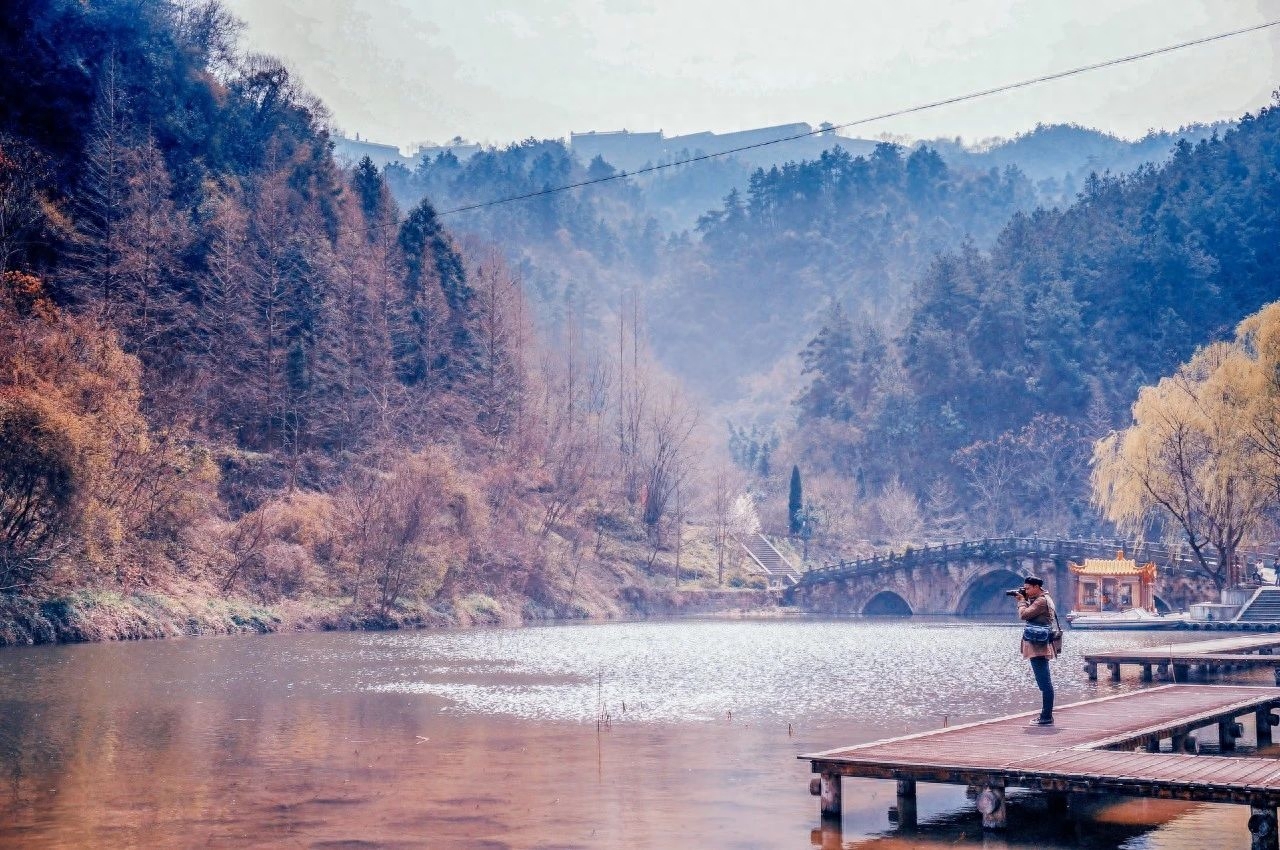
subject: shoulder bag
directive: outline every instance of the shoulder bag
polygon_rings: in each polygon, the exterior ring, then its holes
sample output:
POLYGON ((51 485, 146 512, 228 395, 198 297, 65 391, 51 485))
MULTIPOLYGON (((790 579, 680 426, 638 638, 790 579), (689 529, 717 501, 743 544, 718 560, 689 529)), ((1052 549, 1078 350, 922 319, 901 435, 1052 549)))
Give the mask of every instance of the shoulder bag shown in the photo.
POLYGON ((1046 644, 1061 638, 1062 634, 1056 615, 1056 608, 1051 599, 1047 599, 1053 621, 1053 627, 1031 624, 1024 626, 1023 639, 1034 644, 1046 644))

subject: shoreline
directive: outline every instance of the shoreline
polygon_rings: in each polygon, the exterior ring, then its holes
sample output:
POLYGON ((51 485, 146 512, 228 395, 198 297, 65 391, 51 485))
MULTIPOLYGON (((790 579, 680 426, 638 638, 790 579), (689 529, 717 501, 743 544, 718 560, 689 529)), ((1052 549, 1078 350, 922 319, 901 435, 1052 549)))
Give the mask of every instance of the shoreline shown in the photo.
POLYGON ((292 632, 351 631, 384 631, 484 627, 508 627, 708 616, 732 618, 798 616, 805 613, 784 608, 775 592, 755 589, 651 588, 623 588, 614 601, 618 607, 581 616, 527 616, 528 607, 515 608, 525 600, 506 600, 506 605, 482 594, 472 594, 434 606, 430 603, 400 607, 382 617, 375 612, 353 610, 340 600, 326 598, 265 603, 243 598, 157 592, 123 592, 83 589, 44 599, 25 596, 0 597, 0 648, 26 646, 292 632))

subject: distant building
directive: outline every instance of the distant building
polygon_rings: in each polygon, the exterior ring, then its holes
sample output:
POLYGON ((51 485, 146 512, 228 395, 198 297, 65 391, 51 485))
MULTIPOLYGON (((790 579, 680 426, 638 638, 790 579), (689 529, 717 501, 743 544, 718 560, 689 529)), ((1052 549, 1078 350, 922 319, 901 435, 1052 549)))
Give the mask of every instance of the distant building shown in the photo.
POLYGON ((714 153, 742 146, 771 142, 812 133, 813 129, 809 124, 801 122, 790 124, 718 134, 707 132, 671 137, 668 141, 668 146, 674 150, 687 149, 691 150, 698 149, 705 153, 714 153))
POLYGON ((334 138, 334 157, 341 165, 350 166, 357 164, 366 156, 381 170, 393 162, 413 170, 425 157, 433 160, 442 153, 450 153, 463 162, 482 150, 481 145, 459 141, 445 145, 420 146, 409 155, 403 155, 397 146, 372 142, 366 139, 361 139, 358 132, 353 139, 339 135, 334 138))
POLYGON ((743 152, 741 158, 754 164, 761 164, 816 157, 822 150, 839 146, 856 155, 868 153, 875 146, 875 142, 838 136, 830 132, 814 134, 812 125, 802 122, 719 134, 707 131, 668 137, 661 130, 654 132, 633 132, 629 130, 570 132, 570 148, 581 162, 588 163, 597 155, 615 167, 631 170, 681 157, 720 153, 737 148, 768 143, 778 143, 765 148, 743 152))
POLYGON ((460 161, 465 161, 482 150, 482 146, 477 143, 464 143, 455 144, 424 146, 418 148, 414 155, 415 164, 423 159, 436 159, 440 154, 450 153, 460 161))
POLYGON ((415 160, 402 155, 400 149, 393 145, 382 144, 360 139, 358 132, 354 138, 349 138, 339 135, 334 138, 334 156, 341 164, 349 166, 357 164, 366 156, 380 169, 393 162, 404 165, 410 165, 415 160))
POLYGON ((615 131, 591 131, 583 133, 570 132, 570 148, 582 163, 588 163, 597 156, 618 167, 628 169, 638 168, 647 162, 656 161, 664 149, 664 137, 662 131, 636 133, 624 129, 615 131))

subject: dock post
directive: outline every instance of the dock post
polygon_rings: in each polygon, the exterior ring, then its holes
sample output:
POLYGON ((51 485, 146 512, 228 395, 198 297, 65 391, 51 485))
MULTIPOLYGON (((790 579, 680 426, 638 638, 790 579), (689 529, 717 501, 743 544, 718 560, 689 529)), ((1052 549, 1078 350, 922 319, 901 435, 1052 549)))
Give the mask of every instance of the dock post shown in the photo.
POLYGON ((984 786, 977 798, 976 805, 978 810, 982 815, 982 825, 984 829, 999 830, 1005 829, 1007 825, 1007 813, 1003 780, 989 780, 984 786))
POLYGON ((1276 717, 1269 708, 1258 709, 1255 713, 1256 743, 1258 747, 1270 746, 1273 741, 1272 731, 1271 727, 1275 725, 1276 717))
POLYGON ((1141 667, 1141 680, 1144 682, 1152 682, 1153 680, 1152 664, 1143 664, 1141 667))
POLYGON ((1051 791, 1046 793, 1047 812, 1052 818, 1063 819, 1067 814, 1069 806, 1068 802, 1069 796, 1067 792, 1059 791, 1051 791))
MULTIPOLYGON (((1084 664, 1086 674, 1089 681, 1097 681, 1098 677, 1098 665, 1094 662, 1084 664)), ((1277 668, 1277 685, 1280 686, 1280 668, 1277 668)))
POLYGON ((843 846, 842 824, 837 820, 824 820, 819 828, 811 830, 810 843, 821 850, 842 850, 843 846))
POLYGON ((897 798, 898 824, 901 829, 915 830, 918 824, 917 813, 916 780, 912 779, 898 779, 897 784, 897 798))
POLYGON ((1110 672, 1110 678, 1112 682, 1118 682, 1121 680, 1120 669, 1120 664, 1117 662, 1113 662, 1108 664, 1110 672))
POLYGON ((1251 835, 1251 850, 1278 850, 1280 846, 1277 837, 1277 816, 1275 807, 1251 806, 1251 815, 1248 821, 1248 825, 1251 835))
POLYGON ((1190 666, 1187 664, 1174 664, 1173 666, 1174 682, 1187 682, 1189 678, 1190 666))
POLYGON ((1224 720, 1218 722, 1218 727, 1219 747, 1221 752, 1234 751, 1236 747, 1235 743, 1235 739, 1241 736, 1242 730, 1240 724, 1230 720, 1224 720))
POLYGON ((822 773, 820 779, 820 814, 825 819, 840 819, 842 813, 841 796, 841 775, 836 773, 822 773))
POLYGON ((1157 666, 1156 673, 1162 680, 1167 680, 1169 676, 1169 665, 1166 663, 1162 663, 1157 666))
POLYGON ((1156 753, 1160 752, 1160 739, 1158 735, 1150 735, 1144 741, 1144 750, 1149 753, 1156 753))

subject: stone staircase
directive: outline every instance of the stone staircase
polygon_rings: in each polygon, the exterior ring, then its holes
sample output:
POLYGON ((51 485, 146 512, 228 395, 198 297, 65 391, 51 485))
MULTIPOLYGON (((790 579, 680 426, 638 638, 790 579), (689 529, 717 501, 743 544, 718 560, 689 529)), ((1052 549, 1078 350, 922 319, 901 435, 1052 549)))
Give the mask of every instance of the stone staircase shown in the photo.
POLYGON ((801 574, 773 545, 764 535, 757 533, 739 539, 740 544, 758 568, 767 578, 771 585, 789 586, 794 584, 801 578, 801 574))
POLYGON ((1235 619, 1235 622, 1280 622, 1280 587, 1264 587, 1259 588, 1254 595, 1245 605, 1235 619))

